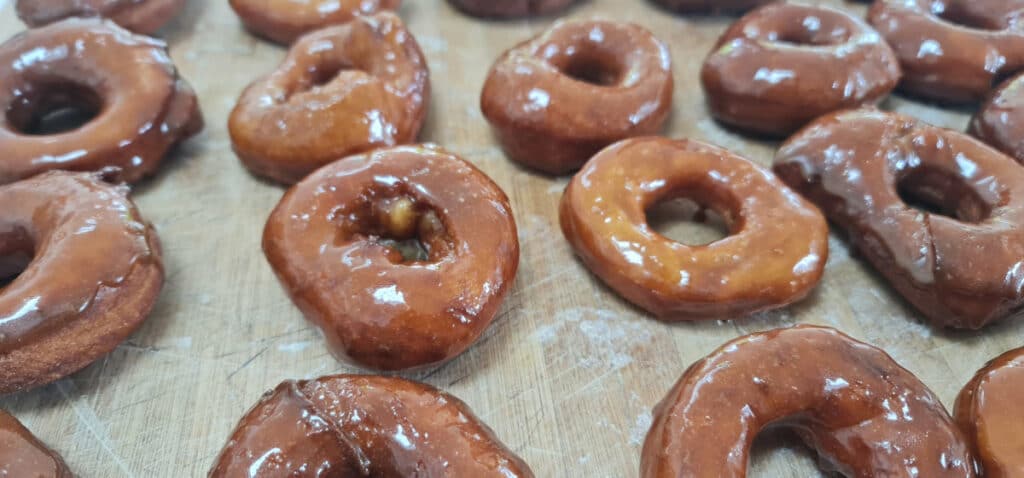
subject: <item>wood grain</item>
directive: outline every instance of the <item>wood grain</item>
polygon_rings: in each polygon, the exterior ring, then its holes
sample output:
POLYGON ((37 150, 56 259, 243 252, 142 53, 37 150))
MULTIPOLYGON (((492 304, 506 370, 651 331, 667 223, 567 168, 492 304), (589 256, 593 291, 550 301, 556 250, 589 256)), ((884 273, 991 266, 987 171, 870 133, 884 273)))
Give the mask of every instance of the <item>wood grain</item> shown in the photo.
MULTIPOLYGON (((959 388, 986 360, 1021 343, 1024 321, 1003 323, 976 334, 945 334, 923 325, 901 299, 859 259, 850 256, 841 238, 834 235, 825 281, 809 299, 795 307, 733 322, 667 325, 653 321, 602 286, 573 257, 558 229, 556 205, 567 180, 539 176, 518 168, 503 157, 478 109, 478 94, 490 63, 506 48, 544 29, 552 19, 501 23, 479 21, 460 15, 441 0, 408 0, 401 12, 429 58, 434 93, 429 119, 421 140, 442 144, 477 164, 508 192, 517 216, 523 253, 518 279, 497 321, 476 346, 448 366, 414 376, 464 398, 541 477, 636 477, 640 447, 650 421, 650 410, 689 364, 738 334, 799 323, 827 324, 884 348, 926 382, 950 406, 959 388)), ((28 393, 0 398, 0 403, 62 454, 80 476, 204 476, 238 418, 264 392, 283 380, 352 370, 336 362, 279 287, 259 248, 264 220, 283 190, 249 176, 232 153, 226 131, 226 116, 245 84, 275 67, 285 50, 246 34, 224 0, 190 0, 186 11, 163 31, 178 66, 199 92, 208 128, 171 157, 155 179, 137 188, 134 196, 146 218, 156 225, 166 250, 167 284, 157 307, 142 330, 105 359, 70 378, 28 393)), ((641 0, 589 0, 566 13, 570 18, 600 17, 640 22, 669 44, 674 58, 677 90, 668 136, 697 138, 730 148, 762 164, 769 165, 776 143, 753 141, 723 130, 708 118, 698 82, 699 63, 729 19, 675 17, 641 0)), ((753 465, 759 476, 808 476, 818 473, 813 460, 795 441, 774 435, 761 440, 753 465)), ((940 110, 896 97, 884 105, 957 130, 966 127, 967 112, 940 110)), ((0 36, 6 38, 22 29, 10 1, 0 0, 0 36)), ((821 1, 864 14, 863 4, 821 1)))

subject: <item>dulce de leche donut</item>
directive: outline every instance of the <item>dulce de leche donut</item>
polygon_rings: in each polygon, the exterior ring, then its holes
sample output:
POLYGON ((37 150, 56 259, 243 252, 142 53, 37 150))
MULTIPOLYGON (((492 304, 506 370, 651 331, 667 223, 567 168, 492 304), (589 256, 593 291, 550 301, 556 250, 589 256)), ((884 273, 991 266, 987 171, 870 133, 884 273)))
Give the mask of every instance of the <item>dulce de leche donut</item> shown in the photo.
POLYGON ((1024 77, 1020 75, 1006 82, 991 94, 971 120, 968 131, 972 135, 984 142, 1012 157, 1019 162, 1024 163, 1024 77))
POLYGON ((821 278, 828 253, 827 222, 817 210, 764 169, 721 148, 690 140, 675 141, 650 137, 622 141, 600 152, 572 179, 561 200, 560 217, 562 231, 585 265, 608 285, 631 302, 664 320, 688 320, 729 318, 789 304, 805 297, 821 278), (731 236, 704 246, 690 246, 670 240, 654 231, 647 222, 646 211, 657 203, 685 196, 720 213, 732 227, 731 236))
POLYGON ((5 477, 60 478, 73 478, 73 475, 61 457, 40 441, 14 417, 0 409, 0 476, 5 477))
POLYGON ((0 202, 4 207, 0 214, 0 277, 10 281, 0 289, 0 395, 51 382, 78 370, 111 351, 141 325, 153 306, 163 283, 163 271, 156 234, 140 217, 134 205, 127 197, 127 187, 106 184, 95 174, 55 171, 0 187, 0 202))
POLYGON ((710 112, 719 121, 742 130, 765 135, 787 135, 825 113, 880 102, 894 89, 900 77, 900 67, 893 51, 869 25, 845 12, 830 8, 796 4, 774 3, 751 12, 732 25, 721 37, 703 65, 701 78, 710 112))
POLYGON ((549 174, 564 174, 576 170, 600 149, 616 141, 629 137, 655 133, 661 128, 671 108, 673 88, 673 77, 668 48, 648 31, 638 25, 605 21, 557 22, 549 31, 504 53, 492 68, 484 86, 481 98, 481 109, 493 127, 506 154, 515 161, 549 174))
POLYGON ((985 478, 1008 478, 1024 476, 1024 437, 1021 433, 1021 428, 1024 423, 1024 403, 1020 402, 1024 390, 1024 347, 1006 353, 991 361, 975 375, 959 394, 955 407, 955 418, 972 446, 985 478))
POLYGON ((126 29, 143 34, 153 34, 178 13, 185 4, 187 0, 17 0, 15 6, 17 14, 29 27, 38 27, 71 17, 103 17, 108 18, 126 29))
POLYGON ((347 24, 329 27, 304 36, 292 46, 286 58, 276 71, 252 84, 243 92, 229 118, 229 130, 234 150, 241 160, 253 173, 284 183, 294 183, 321 166, 343 157, 377 148, 407 143, 415 140, 425 119, 430 92, 428 67, 419 46, 398 17, 390 12, 358 18, 347 24))
POLYGON ((817 204, 837 225, 846 230, 860 253, 912 304, 937 326, 976 329, 996 320, 1016 313, 1024 303, 1024 168, 1008 157, 963 134, 931 126, 910 117, 873 110, 839 112, 821 118, 787 141, 778 152, 774 168, 783 180, 817 204))
POLYGON ((179 77, 163 42, 131 33, 106 20, 72 18, 18 34, 0 46, 0 112, 0 152, 0 183, 7 183, 53 169, 94 171, 111 167, 120 168, 119 180, 134 182, 154 172, 167 152, 180 141, 198 132, 203 125, 196 97, 186 82, 179 77), (68 108, 93 117, 78 128, 52 134, 43 126, 48 116, 68 108))
POLYGON ((491 429, 477 419, 467 405, 457 398, 426 385, 397 378, 348 375, 335 375, 308 381, 286 381, 267 394, 242 418, 209 474, 210 478, 291 476, 396 478, 414 477, 533 478, 530 467, 498 440, 491 429))
POLYGON ((539 16, 551 14, 565 9, 576 0, 449 0, 449 2, 460 10, 470 15, 488 18, 506 18, 539 16))
POLYGON ((778 0, 651 0, 656 4, 673 11, 684 13, 741 13, 759 6, 773 2, 778 0))
POLYGON ((641 461, 641 478, 745 478, 751 446, 757 434, 768 426, 781 426, 794 429, 798 435, 837 471, 848 477, 974 477, 974 462, 964 438, 938 398, 910 372, 900 366, 883 351, 826 327, 800 326, 754 334, 735 339, 689 367, 671 391, 655 409, 653 424, 644 443, 641 461))
POLYGON ((358 16, 370 15, 384 11, 396 11, 401 5, 401 0, 306 0, 298 2, 293 0, 229 0, 230 5, 248 30, 260 36, 282 44, 290 44, 302 35, 327 26, 348 23, 358 16))
POLYGON ((268 219, 263 238, 265 255, 295 303, 324 333, 335 356, 371 369, 394 370, 439 364, 465 351, 491 323, 516 274, 519 256, 517 231, 505 192, 469 163, 440 149, 428 146, 385 149, 343 159, 324 167, 290 189, 268 219))

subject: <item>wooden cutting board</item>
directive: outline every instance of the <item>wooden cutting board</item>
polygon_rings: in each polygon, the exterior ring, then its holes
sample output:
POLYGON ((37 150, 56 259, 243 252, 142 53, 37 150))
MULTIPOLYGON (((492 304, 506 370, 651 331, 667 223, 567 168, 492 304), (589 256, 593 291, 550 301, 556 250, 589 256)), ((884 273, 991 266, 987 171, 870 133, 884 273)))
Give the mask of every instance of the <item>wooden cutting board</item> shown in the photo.
MULTIPOLYGON (((640 450, 655 405, 687 366, 727 340, 756 331, 801 323, 828 324, 883 348, 922 379, 950 406, 961 386, 988 359, 1020 344, 1024 321, 1001 323, 978 333, 944 333, 924 325, 900 297, 834 236, 824 282, 809 299, 790 308, 737 321, 668 325, 654 321, 607 290, 576 261, 558 229, 556 204, 568 179, 539 176, 510 164, 497 147, 478 107, 478 95, 489 66, 504 49, 545 29, 553 19, 495 23, 464 17, 441 0, 408 0, 401 12, 429 59, 433 89, 429 119, 420 139, 453 149, 491 175, 510 196, 519 226, 522 256, 518 277, 499 317, 475 347, 442 368, 414 376, 463 398, 540 477, 632 477, 638 474, 640 450)), ((0 403, 63 455, 81 477, 171 477, 204 475, 238 419, 264 392, 283 380, 355 371, 333 360, 316 330, 308 326, 277 283, 259 247, 263 223, 284 189, 250 177, 232 153, 225 120, 242 88, 277 65, 286 50, 246 34, 225 0, 189 0, 186 10, 162 32, 183 75, 199 91, 207 129, 169 158, 156 178, 137 187, 134 197, 146 218, 155 224, 164 245, 168 280, 157 307, 143 328, 113 353, 74 376, 30 392, 0 398, 0 403)), ((778 143, 751 140, 723 130, 707 116, 697 76, 701 61, 730 19, 673 16, 641 0, 589 0, 565 14, 573 18, 600 17, 641 23, 671 46, 676 77, 675 109, 665 134, 706 140, 729 148, 767 166, 778 143)), ((773 435, 759 441, 753 465, 755 476, 812 476, 818 473, 813 457, 794 440, 773 435)), ((883 105, 949 128, 964 129, 970 112, 941 110, 895 97, 883 105)), ((0 0, 0 36, 7 38, 22 29, 11 0, 0 0)), ((672 233, 690 238, 707 233, 685 223, 672 233)), ((821 1, 864 15, 862 4, 821 1)))

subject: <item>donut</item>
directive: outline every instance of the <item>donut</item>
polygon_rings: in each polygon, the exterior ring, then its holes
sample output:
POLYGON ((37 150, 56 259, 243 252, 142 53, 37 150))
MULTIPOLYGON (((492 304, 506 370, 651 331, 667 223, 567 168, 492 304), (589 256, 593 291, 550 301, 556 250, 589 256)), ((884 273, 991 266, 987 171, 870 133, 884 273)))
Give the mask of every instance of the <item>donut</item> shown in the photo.
POLYGON ((877 0, 870 9, 868 19, 893 48, 902 66, 903 74, 900 89, 914 96, 944 103, 967 103, 981 101, 1003 79, 1024 68, 1024 23, 1015 21, 1024 11, 1024 2, 999 0, 877 0))
POLYGON ((455 155, 433 146, 404 146, 349 157, 327 165, 291 188, 273 211, 264 230, 263 249, 279 280, 307 318, 322 330, 335 357, 374 370, 398 370, 431 366, 448 360, 470 347, 491 323, 511 285, 518 267, 519 249, 516 227, 506 194, 478 169, 455 155))
POLYGON ((828 228, 825 219, 815 208, 775 178, 771 172, 724 149, 696 141, 650 137, 624 140, 600 152, 571 180, 560 202, 560 223, 564 235, 584 264, 598 277, 627 300, 665 321, 731 318, 789 304, 804 298, 821 278, 828 253, 828 228), (731 229, 731 236, 704 246, 689 246, 661 236, 648 225, 645 211, 659 203, 683 196, 722 214, 731 229))
POLYGON ((796 4, 774 3, 751 12, 732 25, 721 37, 703 64, 701 79, 710 113, 719 122, 746 132, 768 136, 784 136, 790 134, 819 116, 833 111, 878 103, 890 94, 900 78, 900 67, 894 52, 869 25, 845 12, 831 8, 796 4))
POLYGON ((0 394, 15 392, 51 382, 77 371, 110 352, 140 326, 155 303, 163 282, 163 269, 156 232, 140 216, 127 194, 127 188, 104 183, 97 174, 54 171, 0 187, 0 264, 0 276, 5 283, 0 290, 0 394))
POLYGON ((14 417, 0 409, 0 476, 7 477, 60 478, 73 478, 73 475, 61 457, 40 441, 14 417))
POLYGON ((448 0, 452 5, 468 15, 487 18, 511 18, 540 16, 552 14, 568 8, 576 0, 448 0))
POLYGON ((241 95, 229 118, 229 132, 234 150, 245 166, 255 174, 286 184, 295 183, 317 168, 343 157, 377 148, 414 142, 425 120, 430 91, 428 67, 418 44, 395 14, 381 13, 373 16, 358 17, 348 24, 328 27, 302 37, 292 45, 286 58, 276 71, 250 85, 241 95))
POLYGON ((604 21, 573 21, 557 23, 548 31, 505 52, 491 69, 482 91, 481 108, 509 158, 528 167, 553 175, 569 173, 578 169, 592 156, 605 146, 625 138, 655 133, 660 130, 668 115, 672 104, 673 80, 671 61, 667 47, 644 28, 633 24, 604 21))
POLYGON ((304 0, 300 2, 292 0, 229 0, 229 4, 239 17, 247 30, 259 36, 281 44, 290 44, 304 34, 329 26, 348 23, 358 16, 372 15, 384 11, 394 12, 400 8, 402 0, 304 0))
POLYGON ((1020 262, 1024 254, 1024 169, 1010 158, 961 133, 931 126, 911 117, 868 109, 835 113, 819 119, 784 143, 777 155, 774 168, 782 180, 817 204, 833 222, 846 231, 854 246, 914 307, 937 327, 976 329, 1017 312, 1024 303, 1024 268, 1020 262))
POLYGON ((1024 163, 1024 94, 1021 90, 1024 86, 1024 76, 1018 76, 1006 82, 991 94, 971 120, 968 131, 971 135, 1010 156, 1019 162, 1024 163))
POLYGON ((187 0, 16 0, 15 6, 18 17, 30 27, 39 27, 72 17, 104 17, 110 19, 122 27, 137 33, 149 35, 154 33, 175 16, 185 4, 187 0))
POLYGON ((745 478, 752 444, 757 433, 769 426, 791 428, 835 470, 848 477, 902 476, 974 478, 973 458, 964 438, 938 398, 920 381, 881 350, 827 327, 800 326, 757 333, 734 339, 689 367, 654 411, 653 424, 643 445, 640 478, 692 477, 745 478))
POLYGON ((1008 478, 1024 475, 1024 437, 1020 432, 1021 422, 1024 411, 1020 398, 1024 388, 1024 347, 1005 353, 991 361, 978 371, 958 395, 955 406, 955 420, 964 432, 986 478, 1008 478))
POLYGON ((0 114, 0 184, 8 183, 54 169, 93 171, 114 167, 120 170, 118 179, 133 183, 153 173, 172 146, 202 130, 203 123, 195 94, 177 72, 167 53, 166 44, 158 40, 130 33, 108 20, 71 18, 21 33, 0 45, 0 110, 7 114, 0 114), (71 129, 65 123, 59 132, 50 128, 58 125, 48 121, 70 112, 80 116, 81 124, 71 129))
POLYGON ((656 4, 669 10, 682 13, 712 13, 716 14, 721 13, 729 14, 742 13, 762 5, 768 4, 778 0, 651 0, 656 4))
POLYGON ((306 381, 285 381, 269 392, 242 418, 209 474, 210 478, 261 476, 314 476, 347 477, 439 477, 530 478, 534 476, 528 465, 498 440, 492 430, 480 421, 462 400, 427 385, 398 378, 351 375, 333 375, 306 381))

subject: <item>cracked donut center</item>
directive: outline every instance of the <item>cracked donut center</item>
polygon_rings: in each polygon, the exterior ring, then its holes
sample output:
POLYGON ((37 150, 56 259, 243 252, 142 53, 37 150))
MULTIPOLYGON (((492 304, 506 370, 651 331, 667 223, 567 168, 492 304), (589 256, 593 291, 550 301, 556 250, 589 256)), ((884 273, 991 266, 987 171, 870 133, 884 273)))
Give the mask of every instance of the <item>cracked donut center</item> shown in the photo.
POLYGON ((620 83, 623 75, 623 67, 607 55, 591 54, 584 54, 580 53, 571 57, 562 68, 562 72, 575 80, 598 86, 613 86, 620 83))
POLYGON ((26 93, 15 100, 6 113, 8 122, 17 132, 28 135, 52 135, 76 130, 87 124, 99 115, 103 106, 102 100, 95 91, 82 85, 63 83, 50 84, 42 83, 26 88, 26 93))
POLYGON ((443 222, 434 209, 417 201, 409 196, 399 195, 391 197, 376 198, 364 203, 353 212, 343 216, 340 241, 345 242, 355 239, 360 239, 386 248, 388 257, 393 263, 402 264, 437 262, 451 251, 450 237, 443 222))
POLYGON ((979 223, 988 218, 992 212, 990 206, 967 184, 960 178, 953 174, 937 169, 922 166, 907 172, 897 182, 897 191, 902 201, 908 206, 923 212, 945 216, 967 223, 979 223))
POLYGON ((35 244, 28 232, 22 228, 17 227, 8 232, 0 235, 0 288, 5 287, 18 278, 28 267, 35 255, 35 244))
POLYGON ((719 213, 716 209, 703 205, 699 202, 687 197, 677 197, 658 202, 647 209, 646 215, 649 226, 659 234, 673 241, 690 246, 701 246, 711 244, 728 237, 732 234, 728 220, 719 213))

